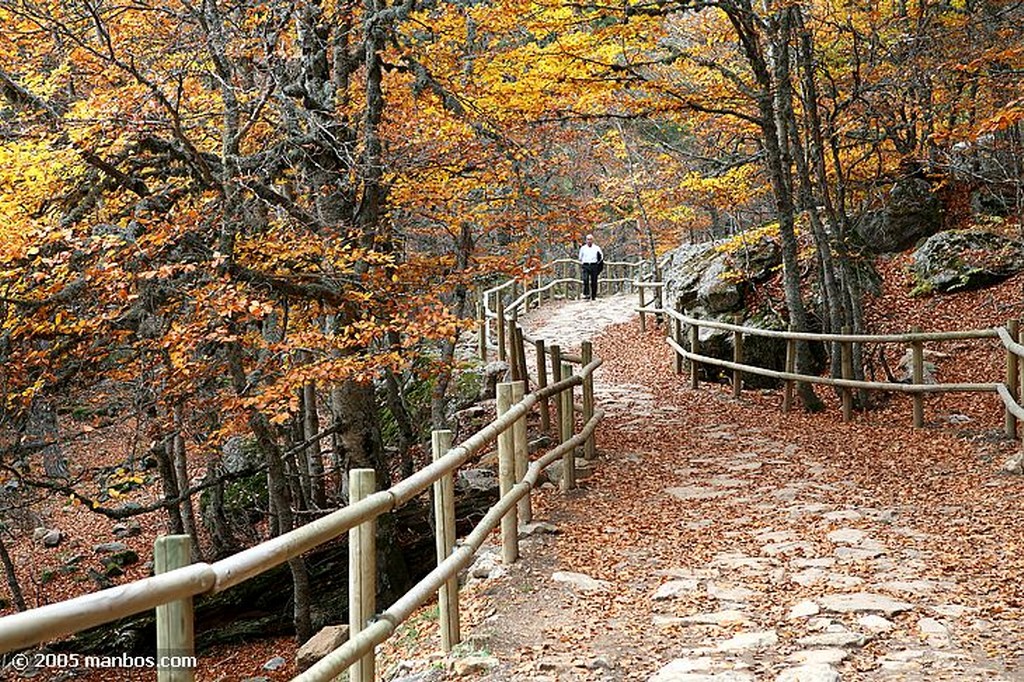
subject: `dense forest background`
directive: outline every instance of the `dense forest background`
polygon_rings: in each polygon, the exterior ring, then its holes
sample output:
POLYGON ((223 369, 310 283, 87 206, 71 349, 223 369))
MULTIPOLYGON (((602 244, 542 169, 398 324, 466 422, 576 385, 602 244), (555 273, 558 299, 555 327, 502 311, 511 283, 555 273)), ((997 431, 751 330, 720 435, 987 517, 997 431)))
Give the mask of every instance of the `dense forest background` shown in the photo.
MULTIPOLYGON (((294 527, 345 502, 345 470, 372 466, 382 485, 413 470, 428 430, 447 425, 460 400, 462 362, 456 347, 473 325, 478 291, 506 275, 530 277, 545 260, 573 254, 582 234, 594 231, 609 257, 656 257, 681 243, 768 229, 782 248, 785 311, 793 328, 867 331, 861 308, 880 215, 912 202, 910 241, 942 228, 986 227, 1020 240, 1024 198, 1024 2, 649 2, 601 3, 180 0, 169 2, 0 0, 0 550, 14 610, 28 605, 6 545, 31 534, 33 505, 58 496, 116 521, 142 517, 192 537, 194 557, 213 558, 294 527), (123 465, 98 472, 76 460, 74 453, 113 445, 123 465), (163 487, 159 500, 145 505, 121 499, 150 475, 163 487), (242 520, 220 511, 242 495, 247 512, 242 520)), ((296 588, 295 625, 301 639, 312 632, 306 564, 299 558, 288 565, 296 588)))

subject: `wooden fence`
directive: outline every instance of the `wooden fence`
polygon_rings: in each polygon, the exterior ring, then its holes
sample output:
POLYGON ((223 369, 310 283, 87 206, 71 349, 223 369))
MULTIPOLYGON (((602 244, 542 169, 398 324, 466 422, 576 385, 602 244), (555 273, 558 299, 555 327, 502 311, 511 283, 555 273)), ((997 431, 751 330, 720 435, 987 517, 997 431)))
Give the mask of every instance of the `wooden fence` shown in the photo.
MULTIPOLYGON (((498 360, 506 360, 507 343, 505 337, 507 325, 532 306, 540 306, 547 300, 577 298, 582 290, 582 282, 578 275, 579 263, 572 259, 558 259, 542 266, 531 277, 508 280, 501 284, 483 291, 478 309, 479 328, 478 339, 479 357, 486 362, 489 348, 496 348, 498 360)), ((632 292, 638 289, 640 282, 653 276, 654 269, 649 260, 632 261, 605 261, 605 269, 598 281, 599 294, 612 294, 632 292)))
MULTIPOLYGON (((671 320, 671 334, 665 339, 675 352, 675 371, 682 375, 685 360, 692 389, 699 386, 699 365, 706 364, 732 371, 733 396, 739 398, 745 372, 784 381, 783 411, 791 410, 794 385, 801 381, 840 388, 844 421, 852 420, 853 390, 876 390, 907 393, 913 396, 913 424, 917 429, 924 426, 924 398, 926 394, 945 392, 992 392, 1001 397, 1005 410, 1005 433, 1010 438, 1017 438, 1017 425, 1024 417, 1024 409, 1021 405, 1021 388, 1024 384, 1024 347, 1021 343, 1021 326, 1018 320, 1009 320, 1005 327, 947 332, 926 332, 916 329, 904 334, 875 335, 842 333, 838 334, 806 333, 763 329, 698 318, 685 314, 678 300, 674 309, 662 303, 646 306, 642 298, 638 310, 642 317, 647 314, 663 315, 671 320), (1000 380, 986 383, 924 383, 924 343, 976 339, 999 339, 1005 350, 1005 374, 1000 380), (855 380, 853 369, 853 343, 890 343, 909 344, 911 349, 910 383, 855 380), (799 340, 823 342, 841 350, 842 377, 828 377, 795 373, 796 344, 799 340), (759 336, 786 340, 785 372, 742 363, 744 337, 759 336), (733 333, 733 357, 732 361, 700 354, 700 332, 702 328, 733 333)), ((663 282, 652 282, 645 285, 659 290, 657 298, 662 299, 663 282)))
MULTIPOLYGON (((513 325, 519 343, 513 381, 497 384, 497 418, 453 449, 450 431, 433 432, 433 462, 386 490, 375 492, 374 470, 364 469, 350 471, 350 505, 289 532, 217 562, 189 564, 188 536, 159 537, 154 550, 156 576, 0 618, 0 653, 16 651, 155 608, 157 612, 157 650, 187 657, 194 651, 192 602, 195 596, 217 594, 325 543, 349 533, 349 586, 350 640, 294 679, 303 682, 327 682, 348 668, 351 682, 368 682, 374 678, 374 647, 387 639, 416 609, 437 595, 440 609, 441 646, 446 651, 459 641, 457 573, 468 565, 489 534, 500 525, 503 561, 512 562, 518 558, 518 523, 531 517, 529 496, 544 469, 557 460, 562 460, 561 490, 575 487, 575 450, 582 447, 590 456, 594 453, 594 431, 604 414, 594 406, 593 373, 601 364, 586 341, 579 356, 564 354, 556 344, 546 348, 538 339, 537 388, 530 393, 521 329, 513 325), (388 608, 375 614, 376 570, 374 563, 375 520, 429 489, 433 490, 438 566, 388 608), (500 498, 456 549, 453 474, 485 446, 496 441, 499 458, 500 498), (543 430, 555 429, 559 444, 534 461, 527 460, 526 416, 534 407, 540 411, 543 430), (576 412, 583 413, 582 426, 575 434, 576 412), (580 385, 583 403, 577 405, 573 392, 580 385), (551 399, 555 404, 553 425, 549 405, 551 399), (551 381, 545 367, 551 357, 551 381)), ((159 682, 191 682, 195 671, 186 667, 157 668, 159 682)))

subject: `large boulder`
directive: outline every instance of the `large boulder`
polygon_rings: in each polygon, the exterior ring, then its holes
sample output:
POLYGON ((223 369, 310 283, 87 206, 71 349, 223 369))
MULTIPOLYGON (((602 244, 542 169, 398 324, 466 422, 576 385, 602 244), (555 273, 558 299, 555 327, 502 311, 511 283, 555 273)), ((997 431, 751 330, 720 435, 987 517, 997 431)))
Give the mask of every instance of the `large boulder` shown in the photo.
POLYGON ((696 303, 699 286, 705 272, 720 256, 715 247, 722 242, 706 242, 695 244, 684 244, 664 255, 659 263, 664 284, 664 301, 668 307, 674 307, 676 300, 680 299, 684 308, 689 309, 696 303))
MULTIPOLYGON (((786 342, 782 339, 744 334, 742 362, 751 366, 780 371, 785 370, 786 342)), ((761 329, 786 330, 786 324, 772 310, 760 310, 746 311, 739 317, 735 314, 715 315, 701 309, 695 309, 693 315, 702 319, 723 322, 761 329)), ((699 331, 700 354, 732 362, 734 355, 734 332, 702 327, 699 331)), ((780 383, 772 378, 746 372, 743 381, 747 388, 775 388, 780 383)), ((702 378, 709 381, 719 381, 725 376, 731 376, 731 371, 713 365, 701 365, 700 370, 702 378)), ((683 346, 688 347, 690 342, 685 338, 683 346)))
POLYGON ((932 193, 930 184, 924 179, 911 177, 896 182, 882 201, 882 207, 865 213, 855 221, 855 230, 867 248, 878 253, 899 252, 911 247, 920 240, 934 234, 942 229, 943 215, 941 201, 932 193))
POLYGON ((994 284, 1024 270, 1024 243, 1010 239, 994 233, 976 230, 952 230, 936 234, 929 238, 913 253, 910 267, 916 281, 915 291, 919 293, 946 292, 974 289, 994 284))

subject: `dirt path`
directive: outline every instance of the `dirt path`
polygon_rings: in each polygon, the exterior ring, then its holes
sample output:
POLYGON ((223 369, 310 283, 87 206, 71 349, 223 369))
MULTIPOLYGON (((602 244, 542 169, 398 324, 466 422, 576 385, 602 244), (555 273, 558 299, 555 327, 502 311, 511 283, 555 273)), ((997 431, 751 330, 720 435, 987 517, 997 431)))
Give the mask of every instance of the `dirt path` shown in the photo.
POLYGON ((1022 479, 998 475, 998 459, 1008 446, 997 441, 999 414, 993 410, 992 424, 972 424, 972 429, 938 428, 915 432, 906 426, 907 411, 870 415, 845 426, 833 411, 813 416, 779 414, 777 392, 751 393, 734 402, 720 385, 691 391, 684 377, 675 377, 662 330, 651 325, 643 335, 624 297, 539 311, 523 321, 528 333, 571 345, 594 334, 596 353, 606 360, 595 380, 597 400, 608 412, 598 434, 599 459, 594 473, 567 497, 550 488, 536 496, 536 517, 553 523, 558 533, 536 532, 524 540, 521 562, 505 569, 485 556, 465 590, 466 634, 472 654, 417 680, 437 679, 692 682, 908 680, 1024 680, 1018 667, 1022 653, 1020 523, 1012 512, 1024 491, 1022 479))

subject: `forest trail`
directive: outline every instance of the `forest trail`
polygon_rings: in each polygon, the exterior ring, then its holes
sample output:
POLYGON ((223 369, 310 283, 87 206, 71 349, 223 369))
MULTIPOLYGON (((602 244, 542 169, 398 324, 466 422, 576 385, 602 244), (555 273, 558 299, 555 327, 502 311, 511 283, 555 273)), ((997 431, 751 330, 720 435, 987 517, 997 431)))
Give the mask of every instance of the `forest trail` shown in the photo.
POLYGON ((594 337, 596 354, 606 360, 594 378, 597 403, 607 412, 597 434, 599 457, 593 471, 568 498, 550 487, 535 495, 535 521, 549 521, 523 540, 521 561, 507 568, 485 553, 473 570, 464 593, 464 639, 483 654, 465 656, 435 679, 692 682, 907 680, 1024 680, 1022 656, 1020 522, 1012 512, 1024 492, 1022 479, 999 475, 1001 414, 993 403, 991 425, 973 421, 967 429, 948 422, 916 432, 907 427, 908 411, 861 415, 852 424, 842 424, 834 407, 821 415, 781 414, 779 391, 749 392, 734 402, 727 387, 709 384, 694 392, 673 371, 664 328, 650 323, 642 334, 631 297, 615 296, 593 302, 575 301, 541 308, 521 318, 526 333, 574 349, 582 338, 594 337))

